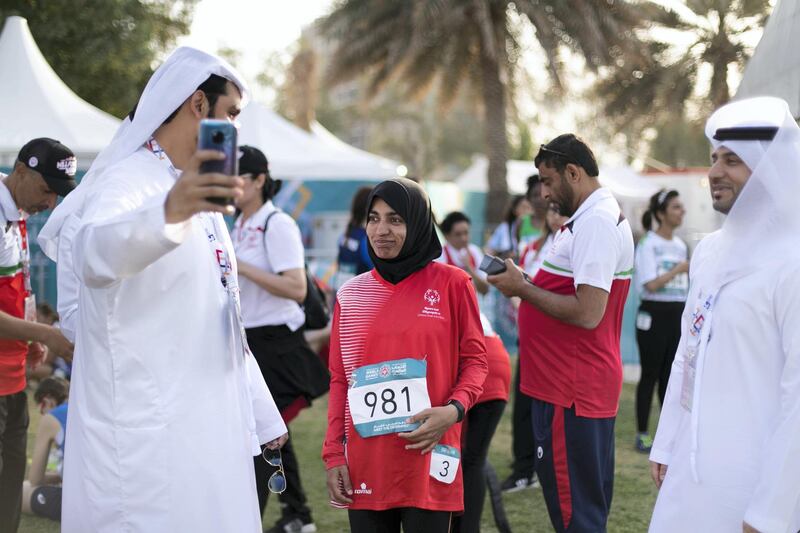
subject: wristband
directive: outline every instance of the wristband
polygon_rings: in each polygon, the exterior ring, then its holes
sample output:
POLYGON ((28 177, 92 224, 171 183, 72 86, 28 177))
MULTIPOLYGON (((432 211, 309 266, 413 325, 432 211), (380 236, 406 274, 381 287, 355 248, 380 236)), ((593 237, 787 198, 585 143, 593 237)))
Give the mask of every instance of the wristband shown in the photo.
POLYGON ((459 401, 455 400, 449 400, 446 405, 453 405, 457 410, 458 414, 456 423, 458 423, 462 421, 465 415, 465 410, 463 405, 459 401))

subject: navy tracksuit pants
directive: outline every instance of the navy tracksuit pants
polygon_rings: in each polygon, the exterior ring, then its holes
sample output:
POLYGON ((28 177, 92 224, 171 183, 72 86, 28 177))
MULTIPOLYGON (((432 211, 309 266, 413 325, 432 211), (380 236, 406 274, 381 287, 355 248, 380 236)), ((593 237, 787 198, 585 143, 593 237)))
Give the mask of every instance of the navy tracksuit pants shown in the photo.
POLYGON ((598 533, 606 531, 606 525, 612 499, 614 474, 614 428, 615 418, 589 418, 576 416, 574 406, 568 409, 539 400, 532 399, 532 420, 536 461, 535 466, 542 488, 551 522, 557 533, 598 533))

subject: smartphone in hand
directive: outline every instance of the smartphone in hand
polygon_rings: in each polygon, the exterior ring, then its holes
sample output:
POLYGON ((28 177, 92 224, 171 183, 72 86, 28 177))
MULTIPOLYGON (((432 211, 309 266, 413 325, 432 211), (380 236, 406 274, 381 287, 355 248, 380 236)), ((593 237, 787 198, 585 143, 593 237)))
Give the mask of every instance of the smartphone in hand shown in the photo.
POLYGON ((498 257, 487 254, 485 254, 480 264, 479 269, 489 275, 494 275, 499 274, 506 271, 507 269, 504 261, 498 257))
MULTIPOLYGON (((504 261, 498 257, 487 254, 485 254, 478 269, 480 269, 488 275, 493 275, 500 274, 506 271, 507 269, 504 261)), ((532 280, 526 272, 522 272, 522 276, 528 283, 533 284, 532 280)))
MULTIPOLYGON (((198 139, 198 150, 213 150, 220 151, 225 155, 225 159, 201 162, 200 173, 219 173, 231 176, 238 176, 238 155, 237 130, 234 124, 224 120, 202 119, 198 139)), ((210 197, 208 201, 222 205, 233 205, 233 198, 210 197)))

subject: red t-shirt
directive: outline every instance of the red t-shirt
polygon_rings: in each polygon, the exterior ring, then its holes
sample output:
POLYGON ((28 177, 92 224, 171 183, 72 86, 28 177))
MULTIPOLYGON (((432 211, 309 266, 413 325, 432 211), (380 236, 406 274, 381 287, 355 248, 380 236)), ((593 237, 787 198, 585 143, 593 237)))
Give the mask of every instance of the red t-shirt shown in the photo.
POLYGON ((587 198, 568 222, 556 235, 534 280, 536 286, 557 294, 574 295, 578 285, 586 284, 609 292, 605 313, 598 327, 590 330, 565 323, 544 313, 524 300, 519 308, 519 328, 521 367, 521 389, 526 395, 567 408, 574 406, 578 417, 605 418, 616 416, 622 381, 622 367, 620 355, 620 336, 624 306, 627 296, 633 269, 633 241, 630 228, 611 193, 601 187, 587 198))
MULTIPOLYGON (((347 464, 354 491, 351 509, 385 510, 390 508, 409 507, 441 511, 459 511, 463 509, 462 475, 460 464, 453 482, 445 483, 430 476, 431 454, 421 455, 419 451, 404 449, 409 442, 394 433, 363 438, 354 427, 347 394, 349 380, 358 367, 405 358, 425 360, 427 364, 426 382, 431 406, 442 406, 452 399, 459 401, 467 410, 476 402, 487 374, 486 350, 475 293, 470 278, 460 269, 433 262, 396 285, 387 282, 374 270, 351 279, 338 292, 332 330, 329 363, 331 378, 327 431, 322 453, 327 468, 347 464)), ((438 443, 460 449, 461 424, 454 424, 438 443)))
POLYGON ((485 339, 487 354, 488 374, 483 385, 483 392, 475 403, 481 403, 493 400, 499 400, 508 401, 509 397, 511 376, 511 368, 509 355, 503 344, 501 339, 496 335, 487 335, 485 339))

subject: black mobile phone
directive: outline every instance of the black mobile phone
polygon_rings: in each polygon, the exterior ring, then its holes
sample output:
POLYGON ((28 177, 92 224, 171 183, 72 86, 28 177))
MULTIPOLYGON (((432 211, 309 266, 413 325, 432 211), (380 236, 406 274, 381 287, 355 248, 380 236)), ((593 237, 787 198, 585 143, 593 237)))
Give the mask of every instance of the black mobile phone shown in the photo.
POLYGON ((507 269, 504 261, 498 257, 487 254, 483 256, 479 269, 489 275, 494 275, 499 274, 506 271, 507 269))
MULTIPOLYGON (((237 130, 234 124, 224 120, 202 119, 198 139, 198 150, 216 150, 224 153, 226 159, 206 161, 202 163, 199 169, 200 173, 220 173, 230 176, 238 176, 238 157, 237 130)), ((208 201, 222 205, 233 205, 233 198, 209 197, 208 201)))
MULTIPOLYGON (((486 254, 483 258, 479 267, 479 269, 489 275, 496 275, 505 272, 507 268, 504 261, 498 257, 486 254)), ((526 272, 522 272, 522 275, 527 283, 534 284, 532 280, 526 272)))

